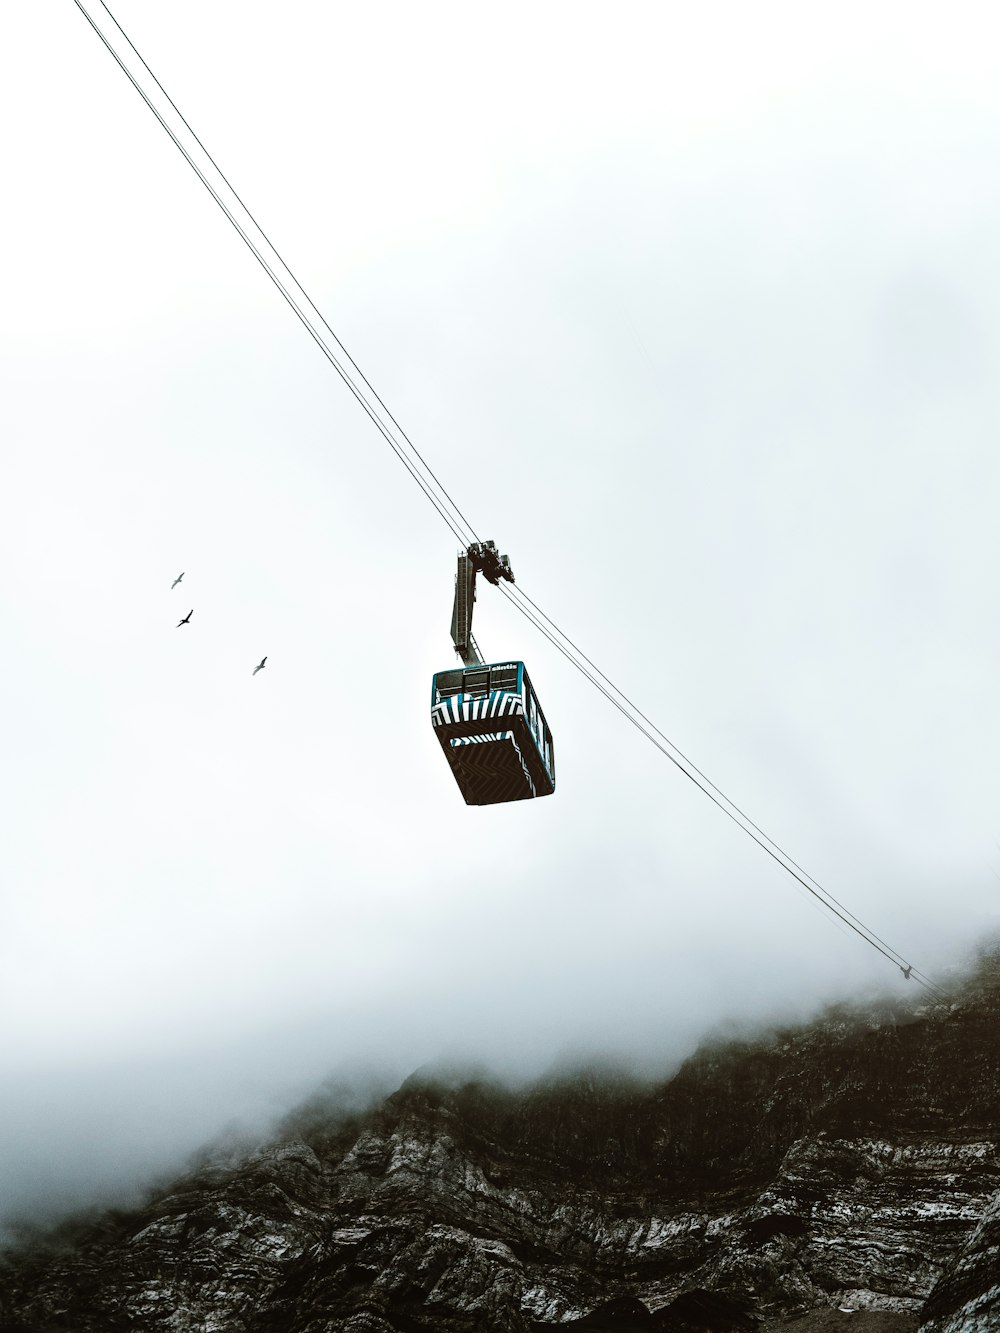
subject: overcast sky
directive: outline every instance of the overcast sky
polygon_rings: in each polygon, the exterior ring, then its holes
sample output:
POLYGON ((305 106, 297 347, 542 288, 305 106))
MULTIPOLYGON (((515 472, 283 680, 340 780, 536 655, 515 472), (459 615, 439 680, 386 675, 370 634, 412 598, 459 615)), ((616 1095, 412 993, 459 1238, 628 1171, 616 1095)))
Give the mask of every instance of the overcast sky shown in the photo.
MULTIPOLYGON (((395 1074, 452 1054, 530 1075, 570 1053, 616 1053, 663 1072, 716 1022, 804 1017, 830 999, 908 989, 886 961, 836 924, 639 735, 489 586, 477 601, 476 637, 488 658, 526 660, 555 736, 558 786, 554 798, 478 810, 464 806, 429 725, 430 676, 455 662, 448 631, 457 544, 291 314, 70 0, 12 10, 0 62, 4 163, 0 520, 3 706, 0 727, 0 1216, 110 1197, 231 1125, 278 1112, 346 1062, 369 1061, 395 1074)), ((996 924, 1000 893, 996 584, 1000 466, 1000 107, 991 6, 891 4, 438 4, 117 0, 116 16, 285 255, 358 363, 481 534, 496 539, 524 588, 694 761, 821 882, 920 969, 939 977, 996 924)))

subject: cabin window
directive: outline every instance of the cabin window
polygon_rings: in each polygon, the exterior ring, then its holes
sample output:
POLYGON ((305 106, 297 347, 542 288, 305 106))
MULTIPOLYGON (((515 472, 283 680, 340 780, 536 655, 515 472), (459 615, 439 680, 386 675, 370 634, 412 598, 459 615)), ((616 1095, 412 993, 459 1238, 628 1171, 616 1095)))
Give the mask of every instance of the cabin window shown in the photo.
POLYGON ((464 692, 473 695, 483 695, 489 692, 489 673, 488 669, 477 670, 464 672, 464 692))
POLYGON ((516 692, 517 686, 517 668, 501 667, 490 672, 490 690, 510 692, 516 692))
POLYGON ((456 695, 462 692, 463 671, 458 670, 449 672, 439 673, 437 677, 437 692, 438 700, 456 695))

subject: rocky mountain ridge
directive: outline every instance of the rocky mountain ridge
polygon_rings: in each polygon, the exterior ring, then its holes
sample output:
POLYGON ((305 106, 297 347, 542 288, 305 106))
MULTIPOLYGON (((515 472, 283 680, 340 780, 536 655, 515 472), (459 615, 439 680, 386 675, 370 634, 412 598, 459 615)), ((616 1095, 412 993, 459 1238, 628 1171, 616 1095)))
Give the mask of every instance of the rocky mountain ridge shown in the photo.
POLYGON ((377 1106, 352 1113, 321 1097, 291 1116, 269 1142, 225 1165, 205 1165, 129 1213, 110 1214, 6 1255, 0 1266, 0 1327, 7 1333, 155 1333, 159 1330, 258 1333, 408 1333, 418 1330, 542 1333, 556 1330, 761 1329, 796 1320, 800 1328, 975 1333, 1000 1326, 1000 965, 993 955, 947 1003, 830 1012, 818 1023, 758 1040, 707 1043, 668 1080, 649 1088, 606 1074, 583 1073, 514 1091, 488 1080, 415 1076, 377 1106))

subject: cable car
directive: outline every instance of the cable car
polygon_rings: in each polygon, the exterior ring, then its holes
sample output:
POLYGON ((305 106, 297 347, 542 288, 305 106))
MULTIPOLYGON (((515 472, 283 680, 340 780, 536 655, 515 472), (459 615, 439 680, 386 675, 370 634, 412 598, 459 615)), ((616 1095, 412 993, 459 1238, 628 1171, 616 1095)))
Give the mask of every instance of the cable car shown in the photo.
POLYGON ((438 672, 432 679, 432 723, 466 803, 480 805, 511 801, 552 794, 555 787, 553 739, 523 663, 509 662, 438 672))
POLYGON ((471 633, 476 573, 480 572, 495 585, 501 577, 514 582, 507 556, 499 556, 493 542, 475 543, 459 556, 451 635, 464 667, 436 673, 432 682, 431 716, 436 735, 467 805, 487 805, 553 794, 555 787, 554 750, 552 736, 523 662, 484 663, 471 633))

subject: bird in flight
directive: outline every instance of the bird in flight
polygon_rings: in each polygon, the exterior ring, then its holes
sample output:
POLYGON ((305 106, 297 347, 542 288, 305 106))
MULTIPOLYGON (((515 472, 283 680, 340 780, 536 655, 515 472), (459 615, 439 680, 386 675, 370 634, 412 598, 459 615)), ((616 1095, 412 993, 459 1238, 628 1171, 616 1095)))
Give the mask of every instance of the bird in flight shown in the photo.
POLYGON ((171 585, 171 590, 179 584, 182 580, 184 576, 184 572, 180 573, 171 585))
POLYGON ((193 609, 189 611, 186 617, 181 620, 176 627, 189 623, 193 613, 193 609))
POLYGON ((264 669, 266 661, 266 655, 258 665, 257 665, 251 675, 256 675, 258 671, 264 669))

